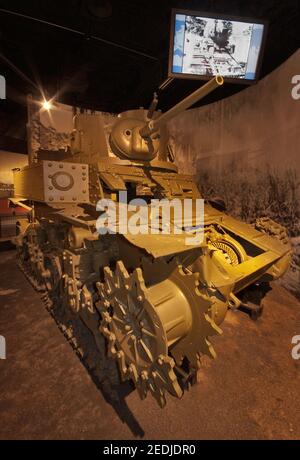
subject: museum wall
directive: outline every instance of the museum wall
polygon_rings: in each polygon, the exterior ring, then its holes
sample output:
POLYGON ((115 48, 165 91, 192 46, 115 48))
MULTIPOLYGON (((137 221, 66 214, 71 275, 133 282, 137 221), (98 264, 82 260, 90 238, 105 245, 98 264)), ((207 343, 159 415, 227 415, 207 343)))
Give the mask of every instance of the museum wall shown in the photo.
MULTIPOLYGON (((293 240, 295 266, 300 268, 300 137, 300 101, 292 98, 292 77, 299 74, 300 49, 282 65, 258 83, 226 99, 184 112, 171 121, 168 126, 171 134, 171 142, 180 173, 194 174, 204 198, 220 197, 224 199, 228 213, 250 222, 257 217, 266 215, 287 227, 293 240)), ((28 130, 31 151, 36 152, 40 149, 53 150, 65 149, 69 146, 73 124, 74 108, 62 104, 56 103, 50 112, 38 110, 33 106, 29 111, 28 130)), ((115 115, 102 112, 105 128, 108 132, 114 120, 115 115)))
POLYGON ((294 75, 300 74, 300 49, 282 65, 258 83, 230 97, 211 104, 187 111, 171 121, 169 127, 177 163, 181 172, 195 174, 204 197, 220 196, 225 200, 228 212, 249 221, 257 215, 267 215, 287 226, 292 236, 299 236, 300 160, 300 101, 292 98, 291 91, 293 87, 291 80, 294 75))
MULTIPOLYGON (((71 106, 63 104, 57 102, 53 103, 50 111, 41 110, 34 102, 29 99, 28 102, 28 148, 32 153, 34 157, 40 149, 53 151, 58 150, 65 150, 70 146, 71 140, 71 135, 74 128, 73 120, 75 115, 80 112, 80 108, 75 108, 71 106)), ((104 122, 104 129, 110 131, 112 122, 113 122, 115 116, 109 113, 93 111, 84 111, 87 113, 97 114, 101 115, 104 122)))
MULTIPOLYGON (((182 113, 169 123, 172 144, 179 170, 184 173, 194 174, 204 197, 220 196, 224 199, 229 213, 248 221, 260 215, 267 215, 287 226, 292 237, 299 235, 300 195, 300 163, 298 159, 300 151, 300 101, 292 98, 291 91, 293 87, 291 80, 293 76, 299 74, 300 49, 287 61, 257 84, 249 87, 229 98, 182 113)), ((45 149, 54 150, 68 148, 73 125, 74 108, 66 105, 56 103, 50 113, 39 110, 29 110, 30 141, 32 150, 45 149)), ((104 118, 106 130, 110 129, 114 116, 107 113, 101 113, 104 118)))
POLYGON ((28 161, 27 155, 11 152, 0 150, 0 198, 3 197, 11 196, 13 192, 13 173, 12 168, 21 168, 27 165, 28 161))

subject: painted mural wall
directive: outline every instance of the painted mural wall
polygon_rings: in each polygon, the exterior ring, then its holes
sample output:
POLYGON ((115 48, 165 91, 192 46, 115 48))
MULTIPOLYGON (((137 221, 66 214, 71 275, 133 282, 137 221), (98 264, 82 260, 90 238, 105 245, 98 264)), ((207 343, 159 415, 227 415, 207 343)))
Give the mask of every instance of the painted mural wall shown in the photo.
MULTIPOLYGON (((54 151, 61 150, 65 150, 69 148, 71 141, 71 135, 74 128, 73 120, 75 115, 80 112, 80 109, 67 105, 56 102, 52 104, 51 110, 47 111, 36 105, 32 100, 28 99, 28 131, 27 135, 28 139, 28 150, 31 151, 34 158, 40 149, 54 151)), ((87 113, 100 114, 104 122, 104 129, 109 131, 114 120, 115 116, 109 113, 104 112, 90 111, 84 111, 87 113)))
POLYGON ((292 236, 300 235, 300 99, 292 98, 292 77, 300 74, 300 49, 282 65, 258 83, 233 96, 205 106, 187 111, 170 122, 169 127, 172 138, 172 145, 179 168, 182 172, 195 174, 204 197, 220 196, 224 198, 229 212, 246 220, 250 220, 255 216, 265 214, 287 225, 292 236))

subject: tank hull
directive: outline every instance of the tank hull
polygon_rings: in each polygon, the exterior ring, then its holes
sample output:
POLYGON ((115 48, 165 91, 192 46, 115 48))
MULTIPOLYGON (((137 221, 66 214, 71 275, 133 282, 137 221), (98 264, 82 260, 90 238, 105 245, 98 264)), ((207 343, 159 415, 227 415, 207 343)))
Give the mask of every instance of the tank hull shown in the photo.
POLYGON ((167 392, 176 397, 181 397, 184 389, 194 381, 203 355, 216 356, 209 337, 221 334, 220 324, 224 321, 228 309, 246 307, 247 289, 255 287, 260 305, 266 285, 283 274, 289 266, 291 250, 285 229, 267 219, 260 219, 252 225, 241 222, 205 202, 204 209, 204 238, 190 247, 186 243, 189 232, 164 234, 160 228, 158 234, 112 234, 100 235, 96 229, 99 215, 96 208, 97 200, 102 197, 117 199, 117 194, 128 189, 129 180, 152 191, 154 183, 170 200, 175 196, 182 200, 191 195, 193 200, 202 199, 191 177, 178 174, 172 165, 156 164, 142 165, 110 160, 91 165, 73 162, 65 163, 47 162, 16 172, 16 201, 22 204, 29 196, 32 209, 32 221, 18 239, 20 265, 36 289, 42 291, 48 307, 61 328, 89 368, 94 370, 100 383, 105 382, 107 393, 117 399, 117 384, 128 379, 133 381, 142 399, 150 392, 162 408, 165 404, 167 392), (84 171, 85 194, 81 188, 73 201, 73 188, 84 171), (69 190, 60 189, 69 182, 69 190), (30 177, 35 174, 34 188, 30 177))

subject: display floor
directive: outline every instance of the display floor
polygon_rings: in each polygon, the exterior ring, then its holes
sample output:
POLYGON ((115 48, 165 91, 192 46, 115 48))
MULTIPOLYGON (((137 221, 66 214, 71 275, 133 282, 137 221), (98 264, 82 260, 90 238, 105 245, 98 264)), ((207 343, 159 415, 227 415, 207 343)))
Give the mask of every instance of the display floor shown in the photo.
POLYGON ((0 334, 5 337, 7 350, 6 360, 0 360, 0 439, 128 439, 142 436, 146 439, 296 439, 300 437, 300 360, 291 359, 292 337, 300 334, 300 302, 281 286, 275 284, 266 297, 264 315, 254 323, 243 312, 230 312, 222 325, 223 336, 213 339, 218 356, 215 361, 205 361, 203 369, 199 373, 199 382, 186 393, 181 401, 168 396, 166 409, 161 410, 151 396, 141 402, 136 391, 131 392, 128 385, 123 386, 124 402, 118 407, 112 407, 104 398, 44 307, 38 295, 15 265, 15 251, 0 251, 0 334))

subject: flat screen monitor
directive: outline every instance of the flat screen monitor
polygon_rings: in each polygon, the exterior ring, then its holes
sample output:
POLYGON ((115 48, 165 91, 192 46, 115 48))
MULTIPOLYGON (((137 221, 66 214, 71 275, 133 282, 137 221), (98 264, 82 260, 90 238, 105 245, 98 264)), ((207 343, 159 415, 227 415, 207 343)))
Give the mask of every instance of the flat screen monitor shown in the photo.
POLYGON ((257 80, 260 66, 266 33, 267 23, 259 20, 214 14, 203 13, 183 10, 172 10, 172 17, 169 64, 169 77, 209 79, 218 74, 223 76, 226 81, 238 83, 251 83, 257 80))

